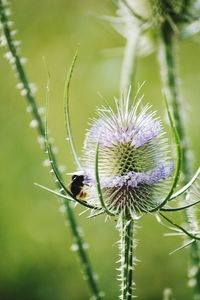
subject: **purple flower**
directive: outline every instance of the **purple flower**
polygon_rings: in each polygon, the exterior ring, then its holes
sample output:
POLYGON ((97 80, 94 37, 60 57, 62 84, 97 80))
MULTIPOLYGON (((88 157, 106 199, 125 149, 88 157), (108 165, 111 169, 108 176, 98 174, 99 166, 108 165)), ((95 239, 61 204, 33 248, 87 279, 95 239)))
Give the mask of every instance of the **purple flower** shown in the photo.
POLYGON ((87 186, 89 198, 88 201, 91 205, 99 206, 99 201, 95 184, 95 174, 94 169, 97 143, 99 143, 99 169, 100 181, 103 194, 104 200, 108 206, 118 212, 125 207, 129 208, 130 212, 149 211, 158 205, 163 197, 168 183, 173 171, 173 164, 170 159, 169 154, 168 144, 159 118, 157 118, 155 112, 150 112, 150 108, 147 104, 144 108, 139 109, 139 101, 134 105, 129 105, 129 97, 126 100, 118 102, 116 99, 116 113, 110 108, 103 108, 98 111, 98 118, 92 122, 92 124, 86 135, 83 159, 84 169, 86 176, 87 186))

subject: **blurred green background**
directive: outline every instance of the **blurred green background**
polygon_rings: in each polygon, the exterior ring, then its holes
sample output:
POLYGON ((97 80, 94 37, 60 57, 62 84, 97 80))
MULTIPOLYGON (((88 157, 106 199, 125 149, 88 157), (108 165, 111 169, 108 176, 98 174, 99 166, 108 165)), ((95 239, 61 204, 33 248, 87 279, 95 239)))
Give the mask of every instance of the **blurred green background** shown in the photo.
MULTIPOLYGON (((53 196, 35 187, 32 183, 36 182, 52 187, 52 177, 42 165, 44 157, 36 141, 37 137, 35 130, 28 128, 31 118, 26 112, 26 103, 15 87, 17 82, 9 65, 3 57, 5 50, 0 48, 0 108, 1 148, 0 163, 1 169, 0 188, 0 300, 7 300, 84 300, 90 298, 86 282, 82 280, 76 255, 70 250, 72 239, 64 215, 60 213, 58 200, 53 196)), ((76 145, 81 149, 88 119, 94 115, 95 107, 102 104, 102 100, 97 94, 98 90, 112 103, 113 96, 119 96, 119 82, 122 52, 109 50, 124 46, 124 40, 113 31, 109 25, 96 18, 94 14, 114 14, 115 7, 110 0, 101 1, 87 0, 83 1, 53 0, 30 1, 24 0, 12 0, 13 19, 19 32, 17 37, 22 41, 22 53, 28 60, 26 67, 31 82, 35 82, 38 88, 37 97, 39 105, 44 107, 45 101, 46 72, 42 58, 45 57, 51 76, 50 127, 59 149, 58 156, 61 164, 67 164, 67 172, 72 172, 74 167, 71 155, 65 143, 65 136, 62 99, 65 75, 73 57, 76 47, 80 43, 80 52, 73 79, 71 91, 72 106, 71 113, 76 145)), ((158 225, 153 217, 145 217, 139 222, 137 256, 139 261, 135 274, 139 299, 146 300, 160 300, 164 287, 172 287, 177 299, 186 300, 191 299, 191 291, 186 285, 188 249, 169 257, 169 252, 181 244, 181 240, 162 237, 165 230, 158 225)), ((89 253, 95 269, 99 275, 99 283, 106 293, 106 299, 118 299, 118 284, 116 280, 117 241, 118 237, 114 222, 110 221, 105 224, 104 217, 88 220, 85 215, 79 216, 80 209, 76 207, 75 212, 79 223, 84 229, 85 237, 90 246, 89 253)), ((194 166, 198 165, 200 157, 199 120, 200 104, 199 98, 200 66, 200 44, 195 41, 180 42, 180 70, 183 94, 186 100, 187 128, 191 143, 191 148, 194 153, 194 166)), ((155 109, 164 117, 164 111, 161 99, 161 89, 156 54, 139 60, 137 71, 137 82, 146 81, 143 91, 145 95, 145 101, 153 104, 155 109)))

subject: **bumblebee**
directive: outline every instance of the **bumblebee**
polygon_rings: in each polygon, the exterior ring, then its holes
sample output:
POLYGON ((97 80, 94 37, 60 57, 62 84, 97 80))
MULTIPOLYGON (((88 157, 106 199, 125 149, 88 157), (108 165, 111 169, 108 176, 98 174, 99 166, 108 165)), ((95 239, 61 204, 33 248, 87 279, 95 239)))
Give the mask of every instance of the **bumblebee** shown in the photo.
POLYGON ((70 188, 71 192, 75 198, 82 200, 86 201, 85 200, 86 196, 87 198, 87 194, 84 190, 84 176, 82 175, 73 175, 72 178, 72 182, 70 188))

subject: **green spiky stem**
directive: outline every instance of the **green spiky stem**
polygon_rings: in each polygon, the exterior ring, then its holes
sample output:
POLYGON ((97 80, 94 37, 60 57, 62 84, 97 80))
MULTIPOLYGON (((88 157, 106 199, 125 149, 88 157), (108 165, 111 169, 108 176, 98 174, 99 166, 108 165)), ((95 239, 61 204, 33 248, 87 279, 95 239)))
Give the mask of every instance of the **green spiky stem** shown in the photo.
MULTIPOLYGON (((15 64, 16 71, 19 81, 23 84, 23 88, 26 92, 26 98, 28 103, 32 109, 32 113, 37 122, 38 126, 37 127, 39 136, 45 138, 45 129, 44 124, 40 115, 36 101, 31 89, 27 75, 23 66, 19 52, 15 44, 11 34, 10 28, 8 24, 8 18, 5 12, 5 8, 4 4, 2 0, 0 0, 0 18, 2 25, 3 33, 6 39, 7 45, 15 60, 14 64, 15 64)), ((79 228, 76 219, 72 210, 72 207, 70 202, 63 199, 66 207, 67 216, 69 221, 70 226, 72 235, 74 240, 77 245, 77 252, 79 256, 83 270, 86 275, 86 279, 89 287, 94 295, 95 299, 102 299, 102 294, 100 291, 96 281, 95 275, 92 268, 88 255, 84 246, 84 242, 81 236, 79 228)), ((56 166, 57 172, 61 175, 59 171, 58 165, 56 161, 55 155, 53 154, 54 165, 56 166)), ((57 188, 60 188, 60 186, 57 182, 57 188)))
MULTIPOLYGON (((192 175, 192 168, 189 157, 188 150, 188 143, 186 135, 184 126, 183 109, 183 105, 182 100, 180 96, 177 73, 176 66, 175 35, 168 22, 166 21, 161 28, 160 51, 160 66, 163 84, 164 89, 168 100, 172 109, 173 114, 176 126, 180 139, 182 142, 182 169, 184 176, 184 185, 191 179, 192 175)), ((191 264, 197 268, 197 271, 194 278, 195 279, 194 294, 194 299, 200 299, 200 251, 199 247, 197 243, 193 243, 191 246, 191 264)), ((186 222, 188 222, 189 217, 186 210, 185 215, 186 222)))
POLYGON ((134 265, 133 267, 134 261, 134 251, 133 253, 134 248, 133 233, 133 222, 132 220, 129 226, 128 225, 128 230, 127 234, 129 239, 129 253, 128 270, 128 274, 127 291, 128 297, 127 295, 127 300, 131 300, 133 297, 133 290, 134 286, 133 275, 133 271, 134 265))
MULTIPOLYGON (((131 221, 127 209, 121 213, 120 227, 119 234, 120 232, 120 261, 121 265, 120 268, 120 272, 121 292, 120 299, 125 300, 133 300, 133 289, 134 285, 133 276, 133 259, 134 255, 133 250, 134 250, 133 229, 134 225, 132 219, 131 221)), ((136 67, 137 53, 137 44, 139 37, 139 28, 138 32, 131 35, 131 33, 127 38, 125 47, 124 52, 122 64, 120 82, 120 90, 126 97, 130 87, 133 87, 133 82, 135 74, 136 67)))
POLYGON ((121 213, 120 228, 119 233, 120 231, 120 261, 121 265, 120 270, 121 294, 120 299, 125 300, 132 300, 133 298, 133 289, 134 285, 133 276, 133 262, 134 254, 133 249, 134 251, 133 228, 134 224, 126 212, 122 212, 124 213, 121 213))
POLYGON ((135 68, 137 57, 137 47, 139 35, 139 28, 138 31, 128 37, 127 37, 123 58, 121 72, 120 85, 121 93, 122 91, 125 95, 127 94, 130 87, 130 86, 133 87, 133 80, 135 75, 135 71, 136 67, 135 68))

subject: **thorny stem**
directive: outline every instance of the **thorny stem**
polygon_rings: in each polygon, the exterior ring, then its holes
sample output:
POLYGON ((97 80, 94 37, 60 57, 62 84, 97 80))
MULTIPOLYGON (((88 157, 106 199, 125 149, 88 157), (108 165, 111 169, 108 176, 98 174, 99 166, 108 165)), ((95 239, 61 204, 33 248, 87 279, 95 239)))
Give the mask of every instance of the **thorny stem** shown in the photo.
POLYGON ((123 212, 122 214, 121 212, 120 229, 120 238, 121 236, 120 245, 120 257, 121 265, 120 269, 121 275, 120 273, 121 289, 121 295, 120 299, 125 300, 132 300, 133 298, 133 289, 134 285, 133 278, 133 265, 134 261, 133 260, 134 256, 133 249, 134 251, 133 229, 134 223, 133 225, 133 220, 129 218, 127 212, 123 212))
MULTIPOLYGON (((182 154, 183 152, 182 161, 182 169, 184 176, 184 185, 191 179, 192 169, 189 157, 188 150, 188 146, 187 139, 184 126, 184 120, 182 112, 183 108, 183 104, 181 100, 178 83, 177 73, 176 66, 175 43, 175 38, 174 33, 170 26, 170 24, 166 21, 161 28, 160 51, 160 66, 164 89, 172 109, 175 121, 176 126, 180 139, 182 142, 182 154)), ((198 270, 195 275, 194 297, 200 299, 200 252, 199 248, 198 243, 193 243, 191 246, 191 260, 192 266, 196 267, 198 270)), ((185 216, 187 222, 188 220, 189 212, 186 211, 185 216)))
POLYGON ((175 51, 175 47, 173 33, 169 24, 167 22, 163 24, 161 32, 160 53, 160 66, 164 89, 168 100, 170 105, 171 105, 175 121, 175 123, 180 139, 182 142, 182 152, 183 150, 182 159, 182 170, 185 177, 184 180, 186 184, 190 180, 192 171, 188 157, 188 151, 187 142, 184 125, 182 112, 183 108, 183 103, 182 103, 179 91, 177 75, 176 64, 175 51))
POLYGON ((127 300, 129 299, 131 300, 132 298, 133 288, 134 284, 133 279, 133 262, 134 264, 133 258, 134 260, 133 254, 134 256, 133 249, 134 251, 133 246, 133 223, 132 219, 130 225, 129 223, 128 233, 130 246, 129 251, 129 259, 128 276, 128 283, 127 291, 128 295, 127 300))
MULTIPOLYGON (((17 47, 14 40, 13 40, 6 11, 3 0, 0 0, 0 20, 2 24, 3 33, 5 37, 9 50, 13 57, 17 75, 20 82, 21 82, 26 93, 26 98, 32 110, 32 113, 37 122, 38 135, 45 139, 45 129, 44 124, 40 115, 37 104, 30 85, 27 75, 23 66, 21 58, 17 47)), ((81 261, 82 267, 86 275, 86 279, 95 299, 102 299, 102 294, 99 289, 97 285, 96 279, 92 269, 90 261, 88 255, 84 246, 84 242, 81 236, 80 231, 78 226, 73 212, 72 207, 70 202, 63 199, 64 203, 65 203, 67 215, 74 240, 78 247, 77 252, 81 261)), ((57 171, 61 176, 56 159, 54 154, 52 152, 52 158, 56 167, 57 171)), ((56 183, 57 187, 60 189, 59 183, 56 183)))
MULTIPOLYGON (((121 265, 120 269, 121 293, 120 299, 125 300, 133 300, 133 289, 135 284, 133 280, 133 270, 134 266, 133 265, 134 261, 133 260, 134 256, 133 249, 134 251, 133 229, 133 225, 134 227, 133 221, 128 214, 127 210, 121 213, 120 228, 120 234, 121 238, 120 243, 120 253, 121 265)), ((133 80, 135 75, 137 55, 137 49, 140 30, 139 28, 138 30, 129 34, 126 40, 126 42, 122 64, 121 73, 120 83, 120 87, 121 91, 126 97, 131 86, 133 86, 133 80)))
POLYGON ((130 87, 131 85, 133 88, 133 81, 132 83, 135 73, 135 69, 137 53, 137 47, 139 35, 139 28, 135 33, 136 29, 131 35, 130 33, 128 37, 127 38, 124 53, 122 64, 121 72, 120 85, 121 93, 122 91, 125 95, 127 94, 130 87))

